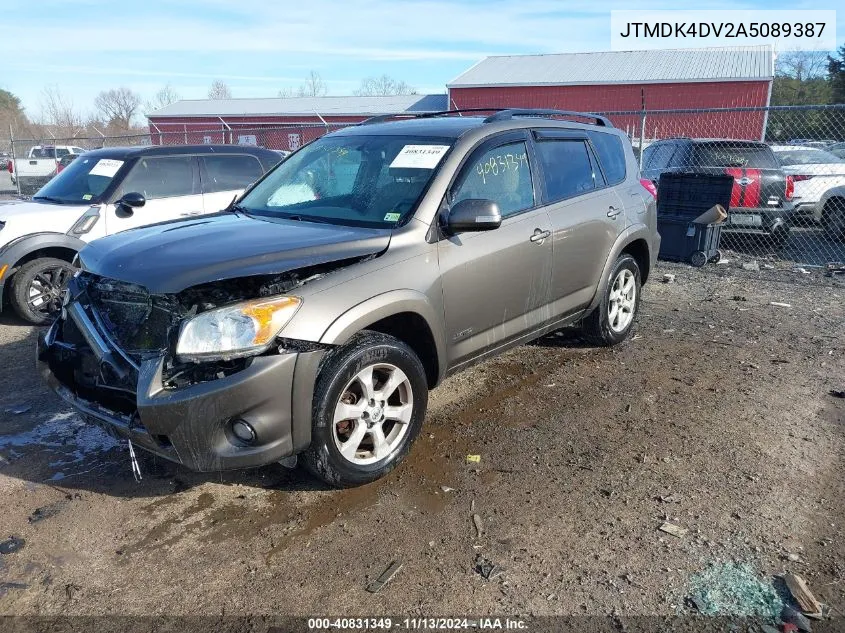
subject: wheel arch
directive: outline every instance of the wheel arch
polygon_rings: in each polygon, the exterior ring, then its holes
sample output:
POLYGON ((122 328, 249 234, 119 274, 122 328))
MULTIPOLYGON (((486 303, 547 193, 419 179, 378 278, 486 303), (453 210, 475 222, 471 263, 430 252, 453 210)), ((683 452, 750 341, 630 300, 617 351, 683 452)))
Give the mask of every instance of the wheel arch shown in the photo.
POLYGON ((439 332, 444 332, 443 320, 424 294, 410 290, 397 290, 378 295, 358 304, 341 315, 332 323, 320 339, 321 344, 343 345, 361 330, 371 330, 390 335, 406 343, 419 357, 425 369, 429 388, 436 386, 444 375, 446 361, 445 342, 439 332))
POLYGON ((599 304, 609 282, 609 275, 616 260, 623 254, 630 254, 637 262, 640 269, 641 283, 645 283, 649 277, 655 256, 650 245, 651 234, 645 225, 631 226, 619 236, 613 246, 602 270, 594 297, 584 312, 590 312, 599 304))
POLYGON ((85 246, 85 242, 75 237, 60 233, 45 232, 26 235, 12 241, 0 250, 0 268, 7 266, 0 280, 0 308, 1 310, 7 297, 9 282, 18 268, 28 262, 41 257, 54 257, 71 263, 81 248, 85 246))

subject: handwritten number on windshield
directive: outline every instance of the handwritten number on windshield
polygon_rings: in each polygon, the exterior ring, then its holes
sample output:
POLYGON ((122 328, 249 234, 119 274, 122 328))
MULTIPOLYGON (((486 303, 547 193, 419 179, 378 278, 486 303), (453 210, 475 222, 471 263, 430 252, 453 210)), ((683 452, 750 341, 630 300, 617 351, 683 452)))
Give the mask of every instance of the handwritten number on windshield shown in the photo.
POLYGON ((477 164, 475 170, 482 179, 483 184, 486 184, 488 176, 498 176, 509 171, 517 171, 525 166, 527 162, 527 157, 526 153, 518 154, 508 153, 491 156, 484 161, 477 164))

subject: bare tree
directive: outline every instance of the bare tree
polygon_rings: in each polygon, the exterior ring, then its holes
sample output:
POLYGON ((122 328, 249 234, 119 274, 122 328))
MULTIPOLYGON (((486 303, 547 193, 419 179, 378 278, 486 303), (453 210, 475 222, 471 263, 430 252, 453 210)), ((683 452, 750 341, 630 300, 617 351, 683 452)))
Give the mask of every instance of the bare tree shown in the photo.
POLYGON ((177 93, 169 83, 156 92, 153 98, 145 103, 144 107, 144 111, 149 114, 181 99, 181 95, 177 93))
POLYGON ((221 80, 215 80, 211 85, 208 92, 208 99, 232 99, 232 93, 228 85, 221 80))
POLYGON ((417 94, 417 90, 404 81, 395 79, 385 74, 379 77, 370 77, 363 79, 359 88, 353 92, 358 96, 377 96, 410 95, 417 94))
POLYGON ((60 135, 73 136, 83 124, 82 115, 75 109, 72 99, 62 94, 57 85, 48 85, 42 91, 41 103, 42 119, 43 124, 54 127, 60 135))
POLYGON ((303 97, 318 97, 325 96, 328 91, 327 87, 318 72, 311 70, 304 83, 299 87, 298 96, 303 97))
POLYGON ((789 51, 777 54, 775 65, 775 75, 783 77, 787 77, 802 81, 820 77, 826 73, 828 64, 828 53, 823 51, 789 51))
POLYGON ((120 88, 103 91, 98 94, 94 101, 95 108, 103 120, 109 127, 118 128, 124 131, 130 129, 133 119, 141 104, 141 96, 127 87, 120 88))
POLYGON ((295 96, 295 90, 291 87, 285 87, 287 88, 280 89, 277 96, 280 98, 291 98, 295 96))

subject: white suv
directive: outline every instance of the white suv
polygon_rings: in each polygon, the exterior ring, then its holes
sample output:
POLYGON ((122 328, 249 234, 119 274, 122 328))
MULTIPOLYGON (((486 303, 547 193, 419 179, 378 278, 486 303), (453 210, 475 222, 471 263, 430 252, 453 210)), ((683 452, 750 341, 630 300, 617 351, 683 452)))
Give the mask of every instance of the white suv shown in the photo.
POLYGON ((24 320, 37 324, 47 323, 60 308, 62 293, 73 271, 72 260, 85 243, 103 236, 150 224, 220 211, 279 161, 279 155, 269 150, 243 146, 203 145, 199 146, 159 146, 139 148, 111 148, 87 152, 75 160, 28 200, 18 200, 0 203, 0 308, 7 300, 24 320))

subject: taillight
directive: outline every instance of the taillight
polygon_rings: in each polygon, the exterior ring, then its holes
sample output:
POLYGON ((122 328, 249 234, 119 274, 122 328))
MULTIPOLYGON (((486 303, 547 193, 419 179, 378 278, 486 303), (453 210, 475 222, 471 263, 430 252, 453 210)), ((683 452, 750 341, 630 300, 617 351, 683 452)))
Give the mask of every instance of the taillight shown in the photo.
POLYGON ((7 169, 9 173, 12 173, 14 168, 14 161, 12 160, 8 160, 7 163, 7 169))
POLYGON ((785 196, 786 200, 790 201, 793 199, 794 191, 794 185, 795 179, 790 175, 786 175, 786 183, 785 196))
POLYGON ((790 176, 794 182, 795 182, 805 181, 810 179, 814 176, 813 175, 803 174, 798 174, 790 176))
POLYGON ((64 168, 64 166, 62 163, 58 163, 57 166, 56 170, 56 174, 61 173, 61 172, 64 168))
POLYGON ((656 187, 652 181, 648 179, 642 178, 640 180, 641 185, 656 199, 657 197, 657 191, 656 187))

